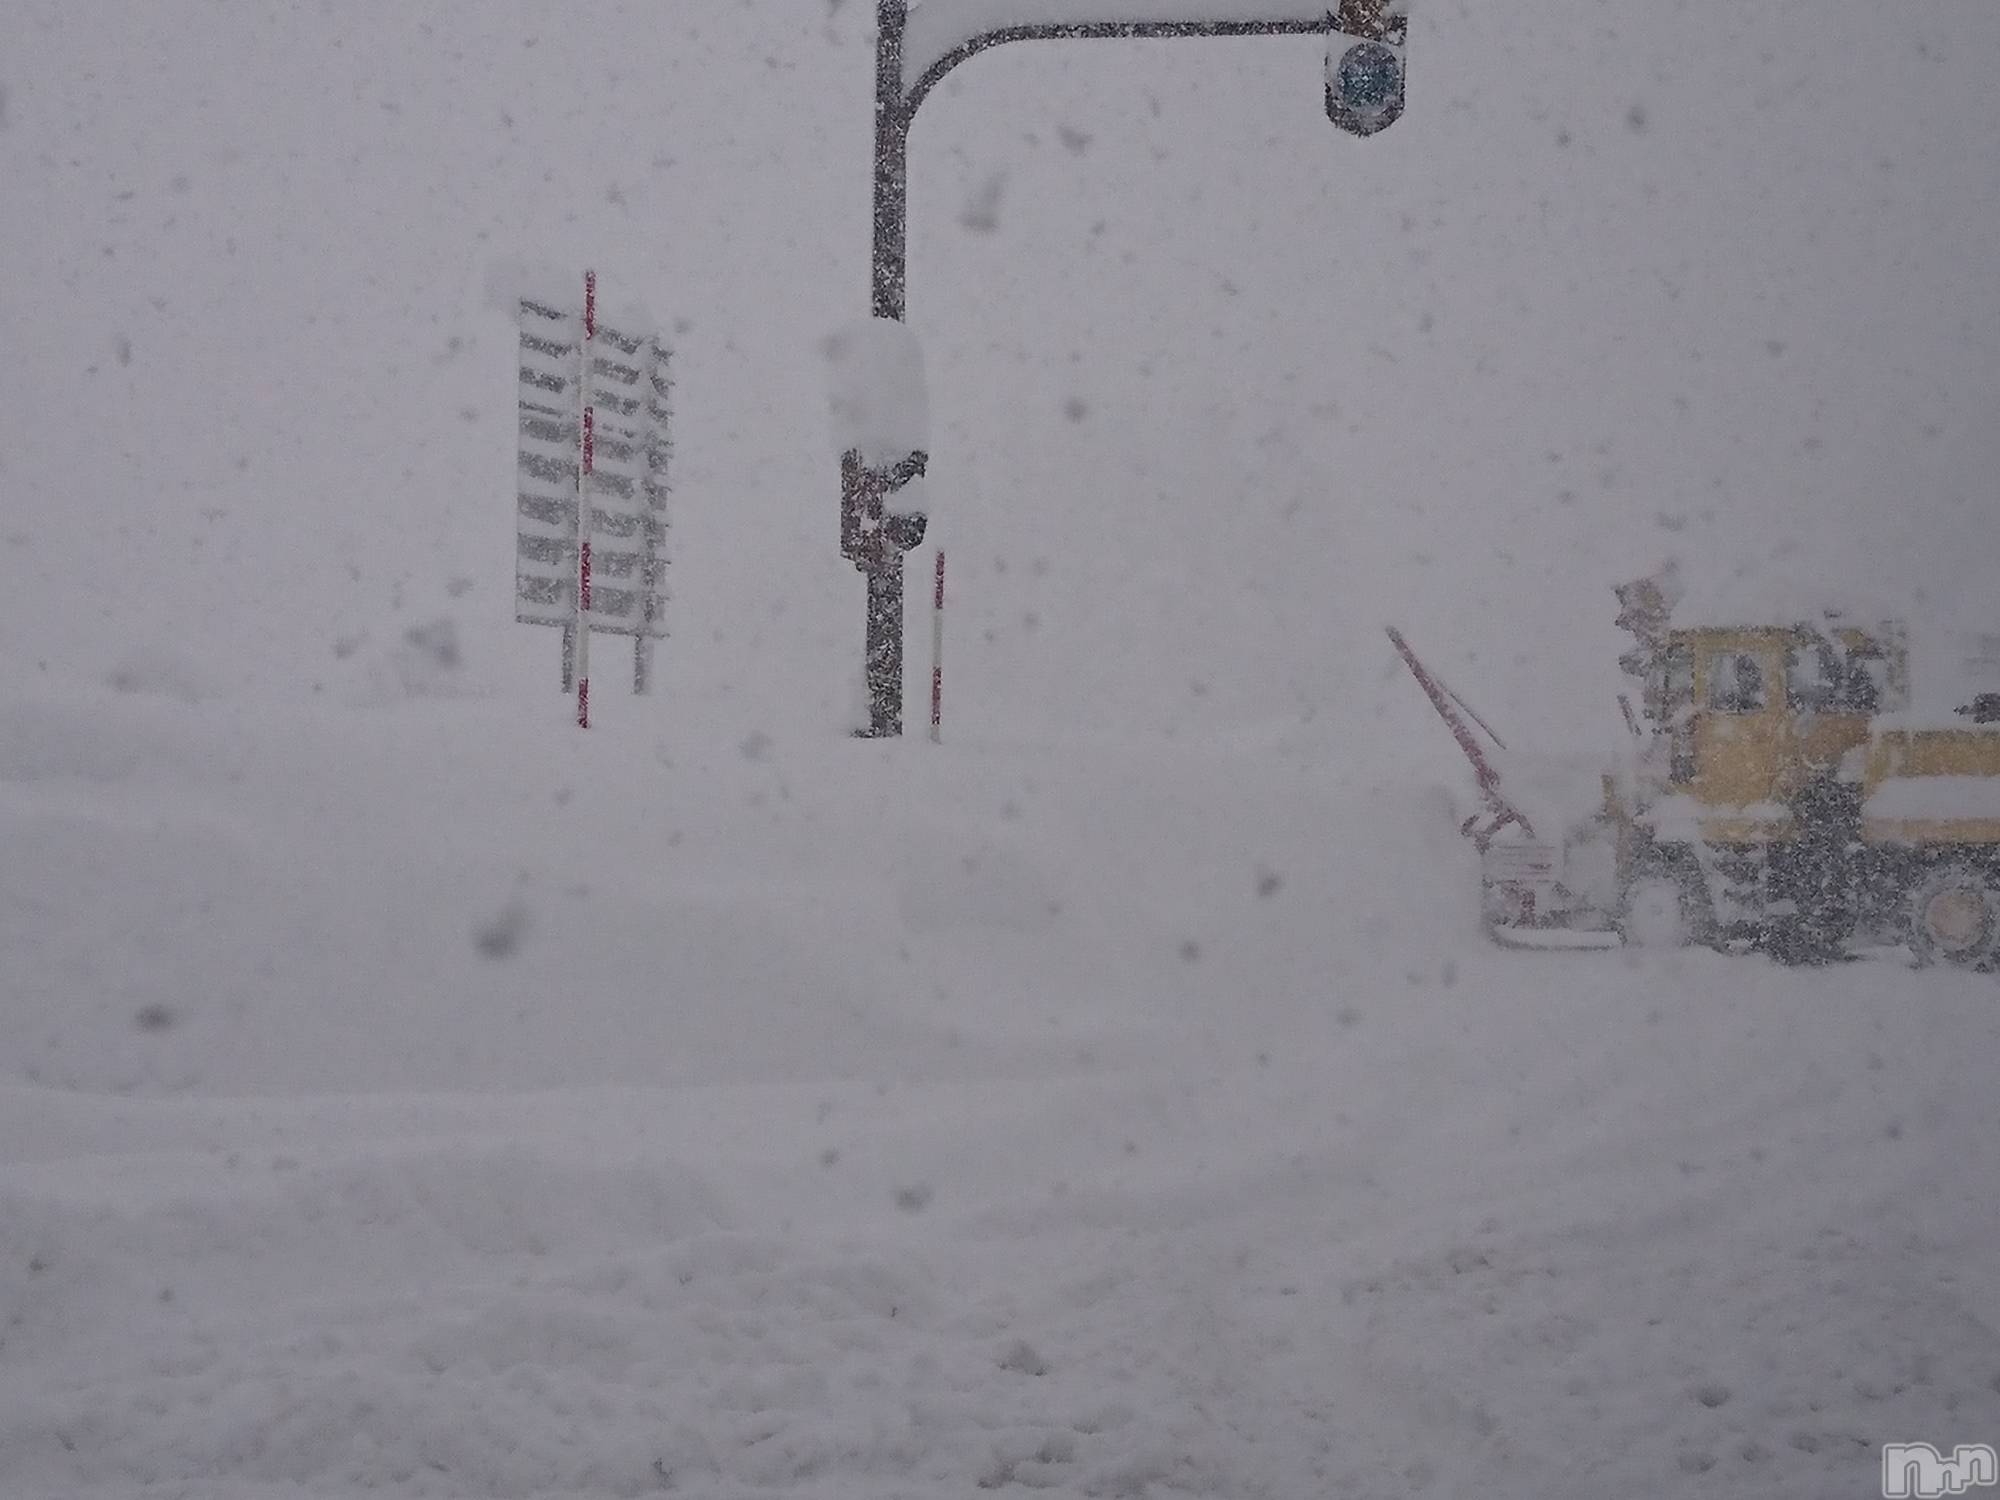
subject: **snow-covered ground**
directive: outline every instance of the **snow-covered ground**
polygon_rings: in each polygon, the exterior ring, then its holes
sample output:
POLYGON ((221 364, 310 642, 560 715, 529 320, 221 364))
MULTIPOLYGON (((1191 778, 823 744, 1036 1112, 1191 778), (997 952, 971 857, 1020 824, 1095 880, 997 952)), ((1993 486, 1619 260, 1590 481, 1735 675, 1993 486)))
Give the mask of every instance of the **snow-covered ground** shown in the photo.
POLYGON ((992 1489, 1135 1498, 1873 1496, 1883 1442, 2000 1443, 2000 982, 1872 960, 1809 973, 1702 953, 1503 954, 1479 940, 1462 765, 1379 630, 1391 618, 1529 756, 1617 747, 1612 584, 1674 554, 1691 582, 1743 590, 1779 573, 1980 612, 1991 570, 2000 316, 1991 269, 2000 13, 1986 1, 1787 0, 1719 18, 1662 3, 1418 8, 1406 119, 1369 144, 1331 137, 1312 42, 1001 48, 938 89, 914 134, 911 310, 930 372, 937 537, 953 558, 944 744, 846 738, 861 637, 860 583, 839 557, 823 341, 866 308, 867 4, 463 1, 168 7, 127 0, 22 0, 0 31, 0 1496, 149 1500, 681 1496, 920 1500, 992 1489), (599 641, 597 728, 576 732, 555 689, 555 635, 511 623, 514 329, 488 292, 507 263, 595 264, 610 301, 643 300, 677 341, 672 596, 655 697, 622 697, 623 644, 599 641))
POLYGON ((1468 873, 1440 794, 1341 781, 1315 745, 835 744, 523 727, 520 705, 481 701, 257 713, 112 692, 13 697, 0 747, 0 941, 10 980, 0 1024, 0 1488, 18 1495, 929 1496, 1016 1484, 1070 1495, 1869 1494, 1884 1441, 1990 1433, 2000 1410, 2000 1280, 1989 1147, 2000 1138, 1995 981, 1865 962, 1811 975, 1710 955, 1503 955, 1471 936, 1468 873))

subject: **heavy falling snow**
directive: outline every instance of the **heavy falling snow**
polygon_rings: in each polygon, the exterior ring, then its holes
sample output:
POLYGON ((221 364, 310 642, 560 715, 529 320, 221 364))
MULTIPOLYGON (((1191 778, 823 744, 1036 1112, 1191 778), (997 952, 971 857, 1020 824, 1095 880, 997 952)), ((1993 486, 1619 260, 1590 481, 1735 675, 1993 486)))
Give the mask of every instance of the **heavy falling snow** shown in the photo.
POLYGON ((1470 772, 1381 633, 1393 621, 1525 756, 1610 754, 1622 739, 1613 584, 1673 559, 1692 587, 1754 598, 1781 579, 1996 633, 2000 11, 1987 0, 1783 0, 1729 10, 1644 0, 1414 8, 1406 116, 1365 143, 1328 126, 1317 38, 1021 43, 973 59, 931 95, 911 136, 909 314, 928 382, 932 535, 911 558, 908 737, 853 739, 863 582, 842 556, 827 351, 868 311, 874 19, 866 0, 162 6, 135 0, 11 0, 0 27, 0 1496, 167 1500, 692 1496, 902 1500, 992 1492, 1219 1499, 1878 1496, 1884 1444, 2000 1445, 2000 978, 1884 953, 1809 969, 1702 949, 1513 953, 1482 935, 1470 772), (675 349, 667 623, 650 696, 629 695, 630 640, 599 635, 591 730, 558 691, 558 631, 514 623, 517 329, 500 287, 517 265, 595 268, 608 306, 645 305, 675 349), (951 558, 942 743, 925 739, 931 541, 951 558))

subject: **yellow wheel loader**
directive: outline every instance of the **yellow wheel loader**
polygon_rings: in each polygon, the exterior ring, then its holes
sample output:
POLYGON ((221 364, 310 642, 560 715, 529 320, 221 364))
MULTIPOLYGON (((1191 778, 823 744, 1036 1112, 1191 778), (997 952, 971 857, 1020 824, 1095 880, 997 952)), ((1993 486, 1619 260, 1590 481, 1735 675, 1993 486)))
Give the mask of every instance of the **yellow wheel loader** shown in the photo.
POLYGON ((2000 693, 1973 694, 1944 722, 1922 722, 1910 715, 1910 663, 1905 631, 1896 621, 1858 622, 1833 612, 1787 622, 1675 621, 1669 592, 1646 580, 1620 588, 1620 621, 1640 642, 1620 663, 1640 683, 1640 712, 1621 697, 1632 739, 1625 757, 1599 775, 1592 812, 1553 828, 1508 787, 1504 746, 1487 730, 1491 748, 1471 731, 1478 718, 1422 664, 1393 627, 1389 637, 1473 764, 1485 810, 1463 826, 1482 859, 1484 927, 1499 943, 1519 947, 1703 944, 1732 951, 1760 951, 1785 964, 1829 963, 1861 947, 1905 946, 1916 962, 2000 968, 2000 693))

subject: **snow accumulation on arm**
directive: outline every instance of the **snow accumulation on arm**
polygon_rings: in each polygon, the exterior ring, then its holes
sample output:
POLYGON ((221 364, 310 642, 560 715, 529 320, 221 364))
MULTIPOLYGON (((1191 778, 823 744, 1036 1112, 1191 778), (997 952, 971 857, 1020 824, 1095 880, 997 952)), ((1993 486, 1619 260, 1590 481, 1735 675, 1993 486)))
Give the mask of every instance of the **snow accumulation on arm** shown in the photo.
MULTIPOLYGON (((903 55, 905 91, 912 89, 931 69, 956 50, 988 34, 1021 27, 1046 28, 1156 23, 1161 24, 1205 22, 1243 25, 1247 29, 1262 23, 1299 26, 1315 23, 1324 28, 1333 0, 921 0, 912 7, 905 33, 903 55)), ((1407 9, 1407 0, 1394 0, 1389 9, 1397 14, 1407 9)))
POLYGON ((1723 576, 1699 580, 1691 584, 1674 604, 1671 623, 1678 628, 1762 628, 1800 624, 1851 624, 1865 629, 1905 617, 1908 601, 1878 596, 1847 583, 1829 584, 1822 576, 1784 574, 1768 570, 1746 569, 1723 576))

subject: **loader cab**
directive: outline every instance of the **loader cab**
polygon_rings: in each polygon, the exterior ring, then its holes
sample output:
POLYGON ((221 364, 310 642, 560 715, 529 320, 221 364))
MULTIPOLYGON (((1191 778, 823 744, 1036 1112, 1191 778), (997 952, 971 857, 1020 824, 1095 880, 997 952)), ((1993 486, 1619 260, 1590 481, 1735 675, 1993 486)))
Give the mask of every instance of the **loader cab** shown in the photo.
POLYGON ((1700 630, 1688 634, 1692 697, 1682 735, 1685 745, 1681 756, 1688 786, 1700 802, 1741 807, 1772 802, 1785 747, 1787 722, 1785 685, 1786 641, 1780 632, 1765 630, 1700 630))
POLYGON ((1829 620, 1790 626, 1693 628, 1671 631, 1658 655, 1651 707, 1668 743, 1669 785, 1707 805, 1737 808, 1768 807, 1788 803, 1815 779, 1835 775, 1846 752, 1867 741, 1872 716, 1899 706, 1904 693, 1901 653, 1890 629, 1864 630, 1829 620))

